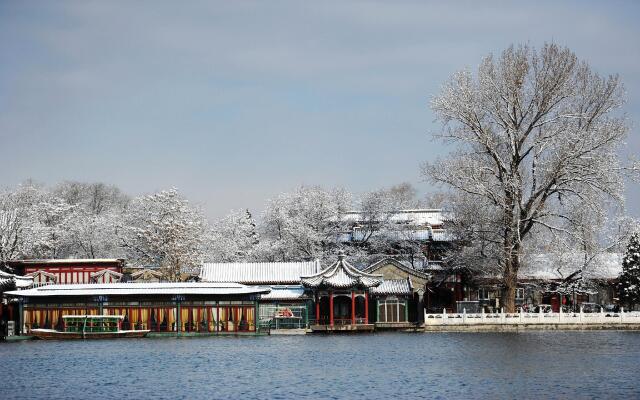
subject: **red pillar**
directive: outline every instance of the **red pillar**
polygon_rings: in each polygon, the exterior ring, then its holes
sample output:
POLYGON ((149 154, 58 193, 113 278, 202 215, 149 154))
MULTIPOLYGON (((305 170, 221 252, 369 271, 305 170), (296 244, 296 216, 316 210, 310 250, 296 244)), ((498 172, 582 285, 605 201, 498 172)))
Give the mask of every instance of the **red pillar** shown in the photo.
POLYGON ((354 325, 356 324, 355 305, 355 294, 352 290, 351 297, 351 313, 352 319, 351 317, 352 323, 354 325))
POLYGON ((333 292, 331 291, 330 290, 329 295, 330 321, 330 326, 334 326, 334 309, 333 292))
POLYGON ((369 308, 368 297, 368 292, 365 291, 365 324, 368 324, 368 312, 369 308))
POLYGON ((316 322, 319 326, 320 322, 320 297, 318 294, 316 297, 316 322))

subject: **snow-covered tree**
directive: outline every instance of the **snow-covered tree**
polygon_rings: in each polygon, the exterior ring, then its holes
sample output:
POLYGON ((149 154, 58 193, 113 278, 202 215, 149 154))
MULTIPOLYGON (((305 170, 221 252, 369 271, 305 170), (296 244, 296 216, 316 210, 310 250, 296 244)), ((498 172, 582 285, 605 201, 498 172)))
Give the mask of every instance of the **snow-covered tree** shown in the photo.
POLYGON ((459 146, 449 157, 424 166, 423 172, 432 182, 447 185, 457 197, 452 212, 464 245, 459 254, 471 262, 467 266, 499 270, 502 286, 502 298, 507 311, 514 311, 517 279, 522 257, 532 246, 528 245, 541 231, 549 231, 555 238, 580 236, 579 224, 573 220, 573 211, 579 208, 594 215, 603 215, 608 200, 623 201, 623 169, 618 153, 628 130, 626 119, 615 112, 623 103, 624 90, 617 76, 601 77, 569 50, 553 44, 547 44, 539 52, 527 46, 510 47, 499 57, 488 56, 481 63, 475 77, 468 71, 456 73, 430 105, 445 128, 437 137, 459 146))
POLYGON ((249 210, 233 210, 226 216, 213 224, 208 238, 207 255, 207 261, 222 262, 231 262, 248 261, 253 259, 256 247, 259 243, 259 239, 255 222, 249 210))
POLYGON ((177 281, 181 279, 181 274, 199 266, 203 260, 203 254, 206 230, 206 222, 200 210, 190 206, 187 200, 180 195, 176 188, 137 198, 132 201, 122 225, 119 229, 120 243, 127 252, 135 264, 143 265, 148 264, 159 266, 168 280, 177 281))
POLYGON ((290 193, 283 194, 269 201, 262 217, 263 233, 259 251, 266 258, 273 260, 283 261, 307 259, 329 259, 335 256, 336 249, 340 247, 339 236, 344 230, 344 225, 341 220, 341 215, 351 207, 351 195, 343 189, 334 189, 328 190, 318 187, 307 187, 303 186, 290 193))
POLYGON ((419 207, 420 203, 416 198, 416 190, 408 182, 365 193, 361 198, 358 205, 357 221, 353 221, 353 228, 357 229, 358 234, 352 245, 371 255, 388 255, 393 254, 397 257, 405 257, 410 261, 420 254, 423 247, 420 239, 415 237, 416 227, 412 225, 410 221, 403 221, 398 219, 398 212, 419 207))
POLYGON ((0 194, 0 267, 4 267, 7 261, 28 256, 31 249, 31 244, 34 239, 35 217, 34 207, 40 200, 39 191, 34 187, 30 185, 20 185, 14 190, 3 190, 0 194))
POLYGON ((86 258, 119 257, 123 255, 122 250, 119 246, 116 231, 126 207, 130 199, 114 186, 101 183, 93 183, 71 182, 67 181, 57 186, 53 191, 57 196, 63 199, 69 204, 75 206, 75 210, 69 218, 67 231, 69 246, 66 256, 86 258))
POLYGON ((630 239, 623 259, 622 268, 622 273, 618 280, 618 291, 621 302, 631 308, 640 303, 640 234, 636 232, 630 239))

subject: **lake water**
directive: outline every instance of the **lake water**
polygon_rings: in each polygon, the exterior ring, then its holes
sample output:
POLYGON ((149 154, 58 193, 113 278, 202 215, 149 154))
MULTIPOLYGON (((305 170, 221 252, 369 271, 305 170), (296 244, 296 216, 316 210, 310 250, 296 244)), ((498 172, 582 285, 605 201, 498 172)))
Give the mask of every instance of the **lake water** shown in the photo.
POLYGON ((309 398, 313 399, 498 398, 640 398, 640 332, 601 331, 597 332, 455 333, 389 334, 270 337, 222 337, 170 339, 130 339, 95 341, 39 341, 0 343, 0 399, 37 398, 46 399, 69 398, 116 399, 123 398, 210 399, 288 399, 309 398))

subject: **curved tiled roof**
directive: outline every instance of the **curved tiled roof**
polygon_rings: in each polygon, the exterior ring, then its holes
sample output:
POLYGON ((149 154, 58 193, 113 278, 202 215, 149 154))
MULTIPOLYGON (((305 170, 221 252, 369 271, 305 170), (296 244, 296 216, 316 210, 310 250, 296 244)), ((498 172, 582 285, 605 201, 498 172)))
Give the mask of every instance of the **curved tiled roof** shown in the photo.
POLYGON ((341 252, 338 257, 338 261, 327 268, 315 274, 301 277, 302 284, 307 287, 316 288, 322 287, 339 288, 362 287, 370 288, 380 285, 384 280, 383 275, 371 274, 360 271, 347 262, 346 262, 344 253, 341 252))
POLYGON ((377 287, 372 288, 371 291, 372 294, 381 295, 412 295, 412 284, 410 278, 406 279, 398 279, 386 280, 381 284, 377 287))
POLYGON ((14 287, 19 289, 23 288, 27 288, 33 284, 33 278, 28 276, 21 276, 8 273, 0 270, 0 289, 5 288, 12 288, 14 287))

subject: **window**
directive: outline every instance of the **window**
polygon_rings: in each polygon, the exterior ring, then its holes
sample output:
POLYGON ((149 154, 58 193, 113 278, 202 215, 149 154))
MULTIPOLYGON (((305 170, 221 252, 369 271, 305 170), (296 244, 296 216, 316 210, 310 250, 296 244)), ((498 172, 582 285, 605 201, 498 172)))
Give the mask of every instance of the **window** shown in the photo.
POLYGON ((478 300, 489 300, 489 292, 490 292, 488 288, 479 288, 478 293, 478 300))
POLYGON ((517 288, 516 290, 516 294, 515 298, 518 299, 524 299, 525 295, 525 289, 523 288, 517 288))
POLYGON ((392 299, 385 300, 380 300, 378 304, 378 315, 379 319, 378 322, 406 322, 405 313, 405 308, 406 306, 404 300, 392 299))

